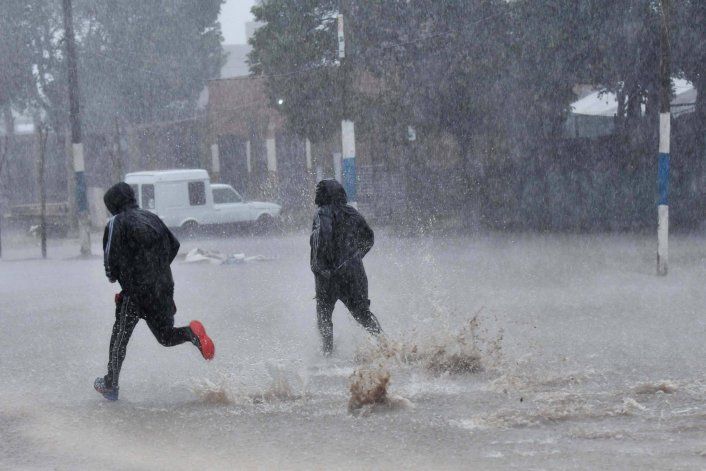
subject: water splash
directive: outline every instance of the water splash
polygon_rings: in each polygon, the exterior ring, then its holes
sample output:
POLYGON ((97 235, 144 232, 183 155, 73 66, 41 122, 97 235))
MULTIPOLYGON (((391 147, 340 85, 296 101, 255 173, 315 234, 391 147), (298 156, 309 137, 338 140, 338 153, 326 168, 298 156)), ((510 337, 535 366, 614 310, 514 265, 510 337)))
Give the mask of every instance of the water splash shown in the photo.
POLYGON ((456 332, 443 332, 417 340, 395 341, 386 337, 381 337, 376 343, 364 345, 355 353, 355 361, 360 364, 366 364, 384 361, 392 361, 400 365, 419 366, 434 374, 469 374, 483 372, 487 367, 499 364, 502 354, 502 345, 503 333, 501 329, 495 337, 488 339, 487 329, 482 328, 480 316, 477 314, 456 332))
POLYGON ((403 409, 413 408, 414 406, 412 402, 405 398, 397 395, 392 395, 388 393, 388 387, 390 383, 391 375, 388 369, 380 364, 373 366, 366 366, 358 368, 351 376, 349 389, 350 395, 348 406, 349 413, 358 416, 366 416, 373 413, 403 409))
POLYGON ((229 405, 235 402, 232 393, 232 389, 226 385, 225 381, 222 380, 217 383, 207 379, 201 379, 203 380, 196 381, 192 389, 194 393, 199 399, 200 402, 210 405, 229 405))
POLYGON ((236 384, 230 375, 222 373, 217 381, 206 379, 195 380, 192 390, 200 402, 211 405, 231 405, 274 404, 298 401, 307 398, 307 382, 297 373, 280 366, 269 364, 265 366, 269 377, 269 383, 262 387, 255 387, 236 384))

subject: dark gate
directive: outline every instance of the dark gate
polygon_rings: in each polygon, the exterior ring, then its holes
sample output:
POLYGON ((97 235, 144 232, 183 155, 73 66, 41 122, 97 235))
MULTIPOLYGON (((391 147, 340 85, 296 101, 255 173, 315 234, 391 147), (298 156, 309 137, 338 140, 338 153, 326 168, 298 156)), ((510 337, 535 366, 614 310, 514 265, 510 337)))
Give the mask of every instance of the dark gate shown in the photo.
POLYGON ((248 175, 246 152, 246 140, 240 136, 234 135, 226 135, 224 136, 219 136, 218 141, 220 161, 220 174, 221 182, 232 185, 238 192, 245 194, 247 189, 248 175))

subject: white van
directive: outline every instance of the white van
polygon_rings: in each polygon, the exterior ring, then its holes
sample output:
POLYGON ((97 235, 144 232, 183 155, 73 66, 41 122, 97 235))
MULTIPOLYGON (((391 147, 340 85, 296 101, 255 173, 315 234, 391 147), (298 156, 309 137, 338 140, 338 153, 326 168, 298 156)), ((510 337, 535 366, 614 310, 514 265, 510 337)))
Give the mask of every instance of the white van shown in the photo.
POLYGON ((245 201, 239 193, 229 185, 219 184, 211 184, 207 171, 202 169, 185 169, 181 170, 147 171, 128 173, 124 180, 133 188, 140 207, 155 213, 171 228, 182 228, 190 231, 200 226, 219 224, 251 223, 256 222, 267 225, 280 216, 281 206, 274 203, 245 201))

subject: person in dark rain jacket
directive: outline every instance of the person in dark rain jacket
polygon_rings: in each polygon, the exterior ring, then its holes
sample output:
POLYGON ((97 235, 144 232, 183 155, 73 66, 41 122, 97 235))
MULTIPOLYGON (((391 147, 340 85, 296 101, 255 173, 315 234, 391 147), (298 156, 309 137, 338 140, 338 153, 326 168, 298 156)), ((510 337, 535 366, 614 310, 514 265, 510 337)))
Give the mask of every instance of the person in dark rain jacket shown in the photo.
POLYGON ((213 343, 200 321, 192 321, 188 327, 174 327, 175 304, 173 299, 174 285, 170 265, 176 256, 180 245, 178 241, 157 215, 138 208, 132 187, 125 183, 118 183, 109 189, 104 196, 104 202, 113 216, 106 226, 103 239, 105 272, 110 282, 119 282, 122 291, 116 295, 116 317, 111 336, 107 376, 96 378, 94 388, 108 400, 117 400, 119 391, 119 376, 129 339, 140 318, 144 319, 159 343, 165 346, 174 346, 187 342, 193 343, 207 360, 213 358, 215 351, 213 343))
POLYGON ((323 341, 323 353, 329 356, 333 350, 333 332, 332 315, 335 303, 340 299, 349 310, 356 321, 362 325, 368 332, 375 335, 380 334, 381 330, 378 320, 370 310, 370 301, 368 297, 368 282, 362 259, 374 245, 374 233, 360 213, 347 203, 347 196, 344 189, 338 181, 331 179, 319 181, 316 188, 315 203, 318 208, 314 219, 310 242, 311 251, 310 258, 311 268, 315 276, 318 327, 323 341))

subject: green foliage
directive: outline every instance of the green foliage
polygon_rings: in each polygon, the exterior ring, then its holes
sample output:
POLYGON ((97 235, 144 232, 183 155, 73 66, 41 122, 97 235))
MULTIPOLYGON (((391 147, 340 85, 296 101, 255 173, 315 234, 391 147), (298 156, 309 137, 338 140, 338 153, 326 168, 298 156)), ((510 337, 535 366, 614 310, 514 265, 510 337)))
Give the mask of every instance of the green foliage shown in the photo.
POLYGON ((30 93, 28 85, 32 80, 32 70, 29 54, 18 54, 18 51, 27 51, 32 41, 31 36, 26 28, 30 11, 27 7, 19 2, 0 2, 0 108, 13 104, 24 106, 30 93))
MULTIPOLYGON (((115 119, 131 124, 178 118, 193 114, 194 105, 207 80, 217 76, 224 59, 220 43, 222 38, 217 20, 222 0, 149 0, 74 0, 73 11, 79 67, 79 87, 84 127, 90 132, 103 132, 114 127, 115 119)), ((1 2, 0 38, 11 37, 0 48, 0 93, 4 92, 10 98, 0 95, 0 102, 9 101, 19 110, 40 110, 48 116, 53 127, 62 126, 67 120, 66 68, 63 38, 64 33, 61 1, 28 0, 24 2, 1 2)))
POLYGON ((697 111, 702 126, 706 125, 706 26, 706 2, 699 0, 683 0, 677 3, 678 7, 672 13, 673 23, 677 25, 675 45, 672 58, 675 69, 683 71, 686 78, 694 83, 698 91, 697 102, 697 111))
POLYGON ((337 64, 336 14, 338 2, 333 0, 270 0, 252 8, 257 21, 265 23, 255 34, 251 41, 253 50, 249 57, 250 69, 256 74, 266 74, 266 90, 272 106, 277 107, 289 118, 288 123, 291 129, 315 142, 327 137, 339 127, 343 111, 341 90, 344 78, 337 64))
POLYGON ((60 38, 63 30, 60 6, 53 2, 46 2, 39 0, 28 0, 24 2, 3 2, 0 6, 0 106, 9 105, 18 110, 26 111, 34 115, 47 114, 50 119, 57 118, 48 111, 52 104, 61 102, 60 75, 65 73, 62 67, 62 55, 60 38))
MULTIPOLYGON (((254 10, 258 19, 266 23, 253 40, 252 71, 265 76, 270 98, 285 97, 283 111, 290 127, 305 137, 332 138, 341 119, 345 90, 348 115, 355 119, 358 131, 370 130, 395 153, 403 141, 404 130, 409 123, 418 130, 418 143, 428 139, 441 143, 439 136, 453 136, 461 155, 460 166, 449 160, 444 183, 460 177, 466 202, 482 200, 488 210, 486 224, 493 227, 587 230, 604 220, 604 229, 643 227, 652 221, 658 108, 661 0, 442 0, 297 1, 265 0, 254 10), (617 135, 589 142, 567 139, 564 125, 578 85, 589 85, 617 93, 619 103, 617 135), (344 69, 335 64, 336 45, 334 17, 340 7, 345 11, 347 59, 344 69)), ((699 0, 671 1, 672 76, 682 75, 693 82, 699 91, 696 120, 689 120, 690 136, 702 136, 706 118, 706 2, 699 0)), ((414 186, 445 153, 431 150, 415 159, 416 168, 403 170, 414 186)), ((680 157, 700 176, 703 159, 690 150, 680 157)), ((695 146, 688 142, 672 146, 684 154, 695 146)), ((415 191, 424 192, 421 183, 415 191)))
POLYGON ((208 79, 217 77, 224 60, 220 43, 222 38, 217 20, 222 0, 180 0, 158 1, 126 0, 84 0, 77 7, 80 17, 81 88, 84 96, 86 121, 90 123, 103 123, 105 114, 116 116, 127 123, 146 123, 192 115, 194 106, 208 79))
POLYGON ((253 10, 258 20, 266 23, 253 40, 252 71, 267 75, 267 90, 274 105, 278 97, 285 97, 284 113, 293 129, 303 135, 327 137, 340 119, 344 89, 348 91, 348 111, 351 116, 406 128, 407 123, 429 133, 449 132, 467 150, 478 140, 496 140, 499 135, 515 132, 541 134, 547 129, 553 136, 561 132, 563 119, 574 96, 571 89, 578 79, 580 54, 570 41, 581 20, 571 16, 566 1, 451 0, 442 2, 427 0, 392 0, 349 3, 346 13, 348 70, 335 66, 335 4, 325 1, 288 2, 284 0, 269 0, 253 10), (367 77, 373 77, 377 80, 372 87, 367 77))

